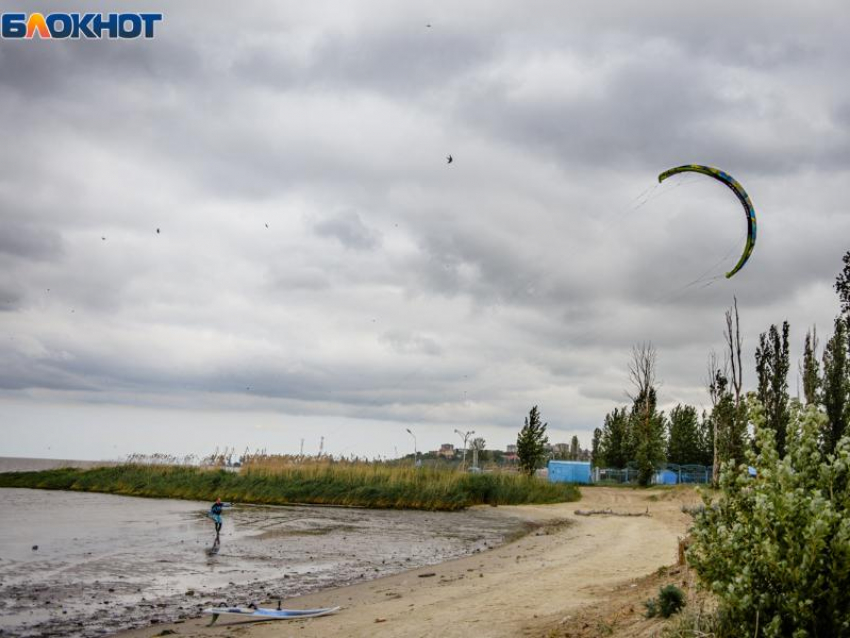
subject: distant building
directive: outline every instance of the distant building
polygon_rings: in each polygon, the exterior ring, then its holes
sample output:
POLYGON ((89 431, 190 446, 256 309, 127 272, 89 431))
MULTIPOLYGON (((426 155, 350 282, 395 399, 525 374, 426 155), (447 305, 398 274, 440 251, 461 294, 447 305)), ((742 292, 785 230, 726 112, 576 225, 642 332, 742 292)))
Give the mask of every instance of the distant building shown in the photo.
POLYGON ((453 444, 449 443, 446 443, 441 445, 438 455, 445 458, 450 459, 454 458, 455 454, 455 449, 453 444))
POLYGON ((557 460, 586 461, 591 461, 591 450, 581 448, 576 437, 571 443, 557 443, 551 446, 550 454, 550 458, 557 460))
POLYGON ((517 461, 517 445, 511 444, 506 446, 506 451, 504 459, 509 462, 513 462, 517 461))
POLYGON ((517 452, 517 445, 513 444, 510 444, 506 446, 506 453, 509 454, 514 454, 514 456, 517 452))
POLYGON ((570 453, 570 445, 566 443, 557 443, 552 446, 552 452, 555 457, 560 458, 566 458, 570 453))

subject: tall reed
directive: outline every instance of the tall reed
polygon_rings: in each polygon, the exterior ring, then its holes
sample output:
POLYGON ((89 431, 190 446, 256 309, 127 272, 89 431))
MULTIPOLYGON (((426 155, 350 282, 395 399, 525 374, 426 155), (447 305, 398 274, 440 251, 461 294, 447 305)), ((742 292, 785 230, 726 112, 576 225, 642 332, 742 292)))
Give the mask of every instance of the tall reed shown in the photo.
POLYGON ((199 467, 129 464, 85 470, 68 469, 0 474, 0 487, 19 487, 99 492, 149 497, 209 500, 219 497, 226 501, 262 504, 292 504, 296 503, 384 508, 437 510, 455 510, 479 504, 498 505, 576 501, 581 496, 575 485, 548 482, 514 473, 500 472, 474 474, 426 467, 398 466, 377 463, 320 461, 280 463, 250 463, 235 471, 199 467))

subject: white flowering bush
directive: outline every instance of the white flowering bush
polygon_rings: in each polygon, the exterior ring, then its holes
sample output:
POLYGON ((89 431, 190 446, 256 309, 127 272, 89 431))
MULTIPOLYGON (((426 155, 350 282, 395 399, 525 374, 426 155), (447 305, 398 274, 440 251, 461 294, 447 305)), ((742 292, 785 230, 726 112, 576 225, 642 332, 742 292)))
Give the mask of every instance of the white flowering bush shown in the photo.
POLYGON ((755 429, 760 454, 748 453, 748 462, 757 469, 757 476, 750 477, 746 466, 724 466, 720 478, 721 496, 712 503, 709 494, 704 495, 706 509, 696 516, 688 559, 699 575, 701 583, 718 598, 719 625, 727 635, 778 638, 850 637, 850 438, 842 438, 831 456, 823 456, 818 440, 826 418, 813 407, 802 408, 798 402, 792 403, 785 458, 779 459, 771 429, 765 427, 762 406, 753 400, 750 417, 755 429))

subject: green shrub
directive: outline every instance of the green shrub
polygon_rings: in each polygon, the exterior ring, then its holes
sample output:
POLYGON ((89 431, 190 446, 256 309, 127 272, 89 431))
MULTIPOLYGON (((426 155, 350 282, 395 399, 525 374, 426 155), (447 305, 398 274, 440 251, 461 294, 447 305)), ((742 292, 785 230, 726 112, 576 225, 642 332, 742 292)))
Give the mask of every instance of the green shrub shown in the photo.
POLYGON ((685 603, 685 594, 680 588, 673 584, 670 584, 660 589, 658 599, 658 605, 660 614, 663 618, 667 618, 681 610, 685 603))
POLYGON ((695 520, 688 557, 704 585, 717 596, 719 604, 719 621, 725 626, 736 628, 737 635, 804 638, 850 636, 850 543, 850 439, 842 437, 832 455, 824 457, 819 447, 819 436, 826 418, 813 407, 803 409, 797 401, 792 402, 785 458, 779 459, 771 429, 766 427, 762 406, 753 400, 750 418, 754 425, 760 454, 748 453, 749 463, 757 469, 757 477, 749 478, 746 465, 723 467, 720 479, 723 496, 714 504, 706 493, 704 510, 695 520))
POLYGON ((683 591, 675 585, 671 584, 659 589, 659 594, 657 599, 649 599, 644 604, 646 610, 645 617, 652 618, 660 615, 664 618, 668 618, 683 608, 685 604, 685 595, 683 591))

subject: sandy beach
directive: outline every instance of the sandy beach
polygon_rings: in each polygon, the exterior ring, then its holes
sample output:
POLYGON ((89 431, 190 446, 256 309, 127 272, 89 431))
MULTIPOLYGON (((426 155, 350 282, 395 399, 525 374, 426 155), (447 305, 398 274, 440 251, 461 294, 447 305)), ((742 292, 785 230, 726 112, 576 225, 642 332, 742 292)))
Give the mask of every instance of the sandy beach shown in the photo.
MULTIPOLYGON (((691 519, 680 510, 683 504, 695 504, 699 499, 693 489, 637 490, 625 488, 585 487, 581 502, 544 506, 499 507, 500 513, 538 523, 542 527, 514 542, 483 553, 350 586, 322 591, 284 601, 287 608, 343 607, 337 615, 301 621, 229 622, 223 618, 210 628, 208 617, 171 625, 156 625, 119 634, 125 638, 150 638, 170 630, 181 636, 242 636, 250 638, 297 636, 304 638, 331 636, 429 636, 464 637, 472 634, 491 637, 561 635, 557 629, 588 609, 619 597, 624 588, 646 588, 639 584, 662 567, 676 563, 678 539, 684 535, 691 519), (577 516, 575 510, 600 510, 609 508, 618 513, 648 513, 648 516, 577 516)), ((636 622, 642 614, 630 603, 636 622)))

